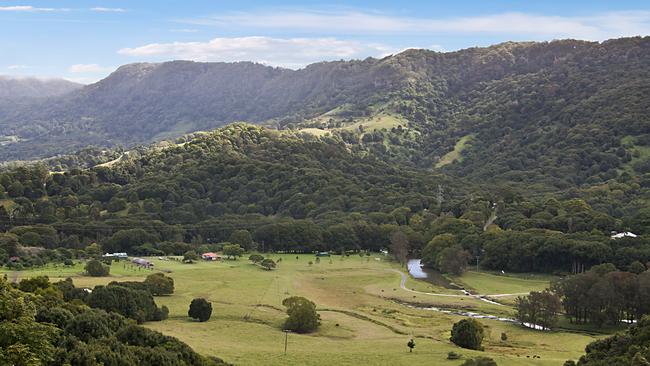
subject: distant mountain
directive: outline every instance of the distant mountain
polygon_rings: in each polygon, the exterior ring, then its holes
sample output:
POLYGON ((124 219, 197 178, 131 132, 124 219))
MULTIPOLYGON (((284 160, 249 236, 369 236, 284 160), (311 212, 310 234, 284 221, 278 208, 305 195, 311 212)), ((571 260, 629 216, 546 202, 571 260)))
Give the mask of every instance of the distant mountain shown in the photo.
POLYGON ((499 180, 523 185, 538 184, 540 189, 560 189, 606 181, 622 173, 643 174, 650 170, 648 158, 650 116, 650 36, 612 40, 600 43, 570 40, 547 42, 505 43, 485 48, 474 48, 447 53, 413 49, 381 59, 317 63, 296 71, 248 63, 202 63, 178 61, 155 64, 128 64, 100 82, 28 105, 0 109, 0 129, 13 138, 0 145, 0 160, 47 157, 76 150, 89 145, 128 147, 216 127, 236 121, 247 121, 287 129, 299 129, 314 134, 336 134, 349 144, 351 150, 426 169, 436 168, 478 181, 499 180))
POLYGON ((0 75, 0 100, 20 101, 25 98, 40 98, 58 96, 80 89, 83 85, 62 79, 45 79, 29 77, 22 77, 4 76, 0 75))

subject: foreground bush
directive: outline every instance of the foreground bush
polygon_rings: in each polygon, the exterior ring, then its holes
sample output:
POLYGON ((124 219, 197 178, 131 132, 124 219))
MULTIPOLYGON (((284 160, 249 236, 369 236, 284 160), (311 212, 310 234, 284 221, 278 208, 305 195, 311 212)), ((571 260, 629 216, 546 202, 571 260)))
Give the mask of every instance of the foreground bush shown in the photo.
POLYGON ((483 350, 481 345, 484 337, 484 332, 482 324, 474 319, 468 318, 460 321, 454 324, 452 330, 450 340, 457 345, 464 348, 476 350, 483 350))

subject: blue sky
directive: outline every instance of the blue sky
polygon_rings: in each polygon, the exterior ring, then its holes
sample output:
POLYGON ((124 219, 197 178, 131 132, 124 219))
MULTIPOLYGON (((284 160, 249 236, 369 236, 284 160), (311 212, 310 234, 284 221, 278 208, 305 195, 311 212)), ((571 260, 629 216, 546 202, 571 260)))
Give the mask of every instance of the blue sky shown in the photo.
POLYGON ((410 48, 427 48, 442 52, 477 46, 484 46, 505 41, 539 41, 568 38, 598 41, 625 36, 650 35, 650 4, 646 1, 552 1, 343 1, 316 2, 296 1, 202 1, 196 0, 174 1, 159 0, 101 1, 25 1, 0 1, 0 75, 59 77, 86 83, 97 81, 121 65, 134 62, 186 59, 200 61, 237 61, 246 60, 295 69, 317 61, 386 56, 410 48))

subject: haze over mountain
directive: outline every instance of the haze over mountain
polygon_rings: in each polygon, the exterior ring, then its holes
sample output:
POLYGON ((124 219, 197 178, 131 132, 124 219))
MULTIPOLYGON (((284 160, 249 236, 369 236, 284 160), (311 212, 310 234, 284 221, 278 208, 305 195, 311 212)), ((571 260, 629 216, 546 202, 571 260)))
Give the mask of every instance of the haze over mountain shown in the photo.
POLYGON ((84 85, 61 79, 38 78, 32 77, 22 77, 6 76, 0 75, 0 100, 20 101, 25 98, 37 98, 59 96, 81 88, 84 85))

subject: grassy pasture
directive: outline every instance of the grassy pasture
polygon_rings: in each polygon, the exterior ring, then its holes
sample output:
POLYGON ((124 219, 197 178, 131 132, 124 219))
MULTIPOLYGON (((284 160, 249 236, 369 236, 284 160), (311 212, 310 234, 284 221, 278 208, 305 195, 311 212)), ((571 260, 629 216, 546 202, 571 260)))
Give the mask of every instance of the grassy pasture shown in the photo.
POLYGON ((465 147, 467 143, 473 139, 474 135, 467 135, 459 139, 456 144, 453 150, 446 154, 435 164, 435 168, 440 168, 444 166, 452 163, 456 161, 460 161, 462 158, 461 154, 465 147))
MULTIPOLYGON (((489 304, 471 297, 439 297, 405 291, 400 286, 401 276, 394 269, 405 270, 388 261, 356 256, 323 258, 320 263, 308 264, 313 255, 270 255, 275 260, 283 258, 276 271, 266 271, 244 260, 188 264, 154 259, 158 270, 169 271, 175 282, 175 293, 170 296, 157 297, 155 301, 170 308, 170 318, 162 322, 149 322, 146 326, 181 339, 201 353, 218 356, 238 365, 407 365, 419 364, 460 365, 463 360, 446 360, 447 351, 461 352, 464 358, 481 354, 492 357, 501 365, 561 365, 567 358, 577 359, 587 344, 596 337, 571 333, 533 331, 512 324, 482 319, 486 329, 485 352, 463 350, 448 342, 451 324, 462 317, 400 305, 394 300, 450 308, 460 308, 495 315, 512 315, 512 307, 489 304), (281 300, 292 295, 306 296, 317 304, 323 323, 316 333, 308 335, 288 334, 288 353, 284 354, 284 334, 280 329, 285 316, 281 300), (192 322, 187 316, 188 305, 194 297, 205 297, 213 303, 213 316, 207 323, 192 322), (413 337, 416 343, 415 352, 409 353, 406 344, 413 337), (503 331, 509 336, 505 343, 499 339, 503 331)), ((150 272, 133 270, 121 262, 113 264, 110 277, 94 278, 82 276, 83 266, 79 265, 69 268, 49 266, 38 270, 18 272, 17 278, 38 275, 47 275, 53 278, 73 277, 77 285, 88 286, 124 279, 140 279, 150 272)), ((542 279, 513 278, 498 276, 474 275, 470 272, 460 280, 473 284, 477 289, 512 290, 525 288, 529 280, 531 289, 539 289, 542 279)), ((424 292, 450 293, 445 290, 423 282, 409 279, 405 286, 424 292)))

